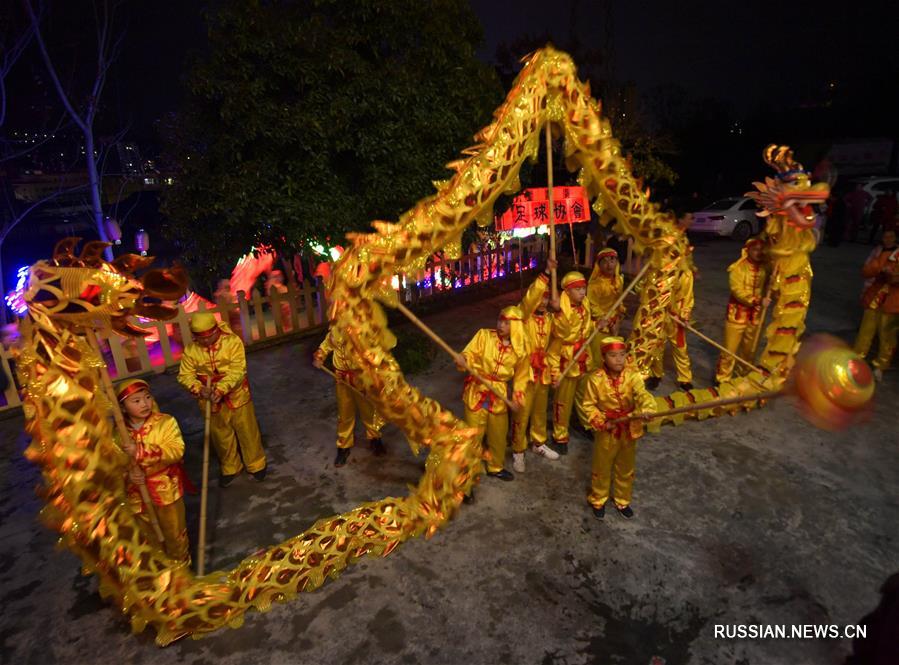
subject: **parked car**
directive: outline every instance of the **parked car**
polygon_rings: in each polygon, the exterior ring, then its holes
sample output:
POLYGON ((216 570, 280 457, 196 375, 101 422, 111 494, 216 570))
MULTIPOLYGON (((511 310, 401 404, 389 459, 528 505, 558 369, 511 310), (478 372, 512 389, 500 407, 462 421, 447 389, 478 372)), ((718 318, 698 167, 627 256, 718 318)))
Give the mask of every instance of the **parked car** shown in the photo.
POLYGON ((897 194, 897 198, 899 198, 899 177, 893 176, 870 176, 868 177, 859 177, 850 179, 850 186, 853 187, 857 184, 862 184, 862 188, 870 197, 864 214, 867 221, 877 197, 887 191, 892 190, 897 194))
POLYGON ((690 229, 691 233, 716 235, 730 237, 740 242, 744 242, 752 235, 759 233, 763 226, 763 220, 756 215, 757 207, 752 199, 747 197, 731 197, 716 201, 700 211, 694 213, 694 221, 690 229))

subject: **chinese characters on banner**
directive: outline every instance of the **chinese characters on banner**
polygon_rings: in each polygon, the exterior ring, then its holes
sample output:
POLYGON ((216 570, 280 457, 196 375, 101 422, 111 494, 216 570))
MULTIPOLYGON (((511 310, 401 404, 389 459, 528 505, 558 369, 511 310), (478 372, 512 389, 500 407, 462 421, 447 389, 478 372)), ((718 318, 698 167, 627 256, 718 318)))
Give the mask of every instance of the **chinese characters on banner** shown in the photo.
MULTIPOLYGON (((548 188, 530 188, 522 191, 514 200, 512 205, 503 214, 496 217, 495 222, 497 231, 508 231, 518 228, 532 228, 550 223, 549 216, 548 188)), ((563 187, 554 187, 555 224, 566 224, 590 221, 590 211, 586 194, 582 186, 565 186, 563 187)))

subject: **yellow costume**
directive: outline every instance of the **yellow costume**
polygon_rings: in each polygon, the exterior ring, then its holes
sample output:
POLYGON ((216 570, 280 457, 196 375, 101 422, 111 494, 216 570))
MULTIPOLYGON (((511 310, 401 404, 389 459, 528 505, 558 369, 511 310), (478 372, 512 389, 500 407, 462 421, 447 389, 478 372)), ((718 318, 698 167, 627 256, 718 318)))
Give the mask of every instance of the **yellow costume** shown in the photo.
MULTIPOLYGON (((580 273, 572 272, 565 275, 561 283, 565 290, 560 297, 560 311, 555 315, 548 352, 548 362, 553 380, 557 380, 571 363, 573 358, 584 345, 592 330, 592 324, 587 298, 580 304, 573 304, 568 291, 579 286, 586 287, 586 281, 580 273)), ((588 371, 590 360, 589 349, 579 359, 577 364, 556 387, 553 406, 553 438, 555 443, 561 446, 567 445, 569 438, 569 423, 579 378, 588 371)))
POLYGON ((343 355, 332 343, 330 331, 314 354, 317 359, 324 362, 329 354, 333 354, 332 361, 338 380, 335 385, 338 415, 337 434, 337 449, 348 449, 354 445, 354 431, 357 411, 361 416, 366 432, 366 437, 369 441, 380 439, 384 421, 370 403, 352 388, 361 390, 356 376, 360 370, 352 368, 343 355))
POLYGON ((878 255, 871 258, 864 265, 862 273, 865 278, 872 280, 862 296, 864 311, 861 325, 854 346, 855 352, 864 357, 869 353, 875 334, 878 338, 878 354, 872 363, 876 370, 881 371, 889 367, 896 345, 899 332, 899 250, 895 246, 887 249, 882 248, 878 255))
MULTIPOLYGON (((159 413, 154 404, 154 412, 142 423, 137 428, 126 418, 130 436, 137 449, 135 461, 145 475, 145 483, 165 539, 164 550, 170 558, 186 564, 190 562, 189 547, 183 498, 186 487, 190 487, 182 463, 185 445, 177 422, 171 415, 159 413)), ((123 382, 116 387, 117 399, 121 402, 135 392, 142 390, 149 392, 149 385, 142 380, 136 379, 123 382)), ((149 519, 136 484, 128 483, 128 500, 133 512, 149 524, 149 519)), ((148 527, 147 533, 153 533, 148 527)))
MULTIPOLYGON (((635 473, 635 441, 643 435, 643 422, 638 419, 616 424, 611 431, 605 429, 606 422, 629 415, 633 412, 652 413, 656 411, 655 399, 646 389, 642 376, 636 369, 626 366, 619 376, 613 377, 604 366, 588 375, 582 407, 585 415, 594 431, 594 444, 591 479, 591 490, 588 496, 589 503, 596 508, 602 508, 609 498, 614 486, 614 500, 617 507, 621 510, 630 504, 635 473)), ((605 338, 603 342, 603 352, 613 348, 626 348, 621 338, 605 338)))
MULTIPOLYGON (((689 323, 694 305, 694 270, 692 258, 688 258, 672 289, 668 312, 684 322, 689 323)), ((667 344, 671 344, 672 354, 676 370, 676 379, 679 384, 690 384, 692 380, 692 373, 690 359, 688 354, 685 329, 669 317, 667 324, 667 344)), ((663 363, 666 343, 662 343, 658 348, 651 364, 650 372, 653 377, 660 378, 664 375, 663 363)))
MULTIPOLYGON (((753 363, 753 351, 752 347, 758 327, 761 323, 761 306, 768 272, 763 264, 753 262, 749 257, 748 253, 751 246, 756 243, 763 244, 763 240, 755 238, 748 241, 743 248, 741 258, 729 266, 730 297, 727 308, 723 345, 730 351, 738 355, 745 360, 753 363)), ((732 356, 722 353, 719 357, 716 369, 716 381, 721 382, 729 380, 734 370, 735 360, 732 356)))
POLYGON ((548 288, 549 278, 542 273, 529 287, 519 307, 522 312, 530 353, 530 380, 524 392, 524 405, 513 415, 512 430, 513 451, 517 453, 524 452, 527 448, 528 435, 527 429, 530 422, 530 438, 535 446, 541 446, 547 443, 547 414, 549 387, 552 381, 547 359, 547 349, 553 324, 553 315, 548 312, 539 315, 536 310, 548 288))
POLYGON ((198 336, 207 335, 218 327, 221 337, 210 346, 203 346, 195 342, 184 348, 177 381, 197 398, 202 410, 206 402, 199 396, 207 377, 211 377, 216 396, 222 398, 212 404, 211 431, 212 441, 218 455, 223 476, 235 476, 245 467, 252 474, 266 469, 266 459, 249 387, 244 344, 224 323, 218 323, 210 313, 195 313, 191 321, 191 330, 198 336))
MULTIPOLYGON (((599 251, 596 255, 594 267, 589 279, 587 289, 587 297, 594 325, 601 317, 607 313, 623 291, 624 281, 620 271, 617 252, 609 247, 599 251), (611 276, 605 276, 600 269, 600 260, 611 255, 616 259, 615 273, 611 276)), ((596 335, 591 343, 592 364, 593 368, 601 366, 601 358, 600 347, 603 333, 614 334, 627 308, 622 303, 608 319, 608 324, 601 332, 596 335)))
MULTIPOLYGON (((510 338, 503 340, 494 329, 480 329, 461 353, 469 368, 487 380, 491 387, 506 395, 508 381, 513 380, 513 400, 522 406, 525 401, 525 394, 531 374, 530 351, 522 319, 523 315, 519 306, 503 308, 500 317, 511 322, 510 338)), ((509 424, 506 404, 489 389, 469 375, 465 380, 462 397, 464 405, 466 423, 479 429, 478 439, 480 443, 486 434, 490 457, 487 463, 487 472, 497 473, 503 470, 509 424)))

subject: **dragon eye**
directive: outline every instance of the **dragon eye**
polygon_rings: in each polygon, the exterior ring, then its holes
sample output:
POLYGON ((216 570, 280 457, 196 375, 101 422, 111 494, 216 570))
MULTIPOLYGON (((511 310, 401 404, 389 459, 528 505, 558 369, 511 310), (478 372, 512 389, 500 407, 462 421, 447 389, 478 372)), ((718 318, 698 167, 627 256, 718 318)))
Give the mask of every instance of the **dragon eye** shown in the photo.
POLYGON ((87 302, 93 305, 98 306, 100 302, 101 289, 98 285, 93 284, 87 285, 79 295, 79 299, 87 302))

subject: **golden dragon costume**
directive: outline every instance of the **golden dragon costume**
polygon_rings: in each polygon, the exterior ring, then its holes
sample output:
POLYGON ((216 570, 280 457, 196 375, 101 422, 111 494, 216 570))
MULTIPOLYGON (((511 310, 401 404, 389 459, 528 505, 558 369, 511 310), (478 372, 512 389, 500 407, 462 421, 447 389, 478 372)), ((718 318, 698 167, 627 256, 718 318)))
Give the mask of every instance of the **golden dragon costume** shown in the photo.
MULTIPOLYGON (((138 257, 125 257, 109 264, 94 243, 78 258, 64 245, 52 260, 32 266, 25 296, 28 310, 19 368, 25 389, 25 415, 33 441, 26 454, 44 471, 45 522, 62 534, 62 542, 82 558, 85 573, 98 574, 101 593, 128 615, 136 632, 152 624, 160 646, 187 635, 200 636, 224 627, 240 627, 247 609, 267 610, 274 603, 317 588, 362 556, 385 556, 408 538, 435 533, 454 514, 482 468, 474 430, 407 383, 390 351, 394 343, 382 307, 396 304, 391 276, 413 271, 438 249, 458 244, 462 231, 474 220, 492 222, 492 204, 499 195, 519 190, 518 171, 526 157, 536 157, 545 123, 565 139, 566 162, 589 193, 602 222, 633 238, 636 247, 651 263, 630 343, 637 366, 644 372, 664 334, 664 315, 677 267, 688 246, 671 213, 661 212, 632 170, 588 86, 578 81, 571 57, 547 47, 529 56, 493 123, 482 130, 463 158, 448 165, 454 175, 394 223, 374 222, 375 233, 353 235, 332 276, 329 314, 333 343, 358 371, 358 385, 385 418, 400 427, 413 446, 430 448, 425 474, 408 496, 364 503, 348 513, 322 518, 304 533, 256 552, 230 571, 217 571, 200 578, 174 566, 137 526, 124 500, 126 460, 116 451, 99 386, 101 362, 84 338, 88 327, 110 328, 129 335, 137 332, 126 323, 129 314, 161 319, 172 313, 144 298, 173 298, 184 281, 177 273, 151 272, 136 280, 132 272, 146 266, 138 257)), ((784 148, 773 148, 765 153, 779 177, 759 184, 755 196, 769 215, 767 224, 781 286, 761 363, 768 374, 754 373, 719 388, 723 395, 749 394, 780 385, 794 357, 808 305, 811 274, 807 254, 815 247, 802 205, 827 198, 827 186, 812 186, 784 148)), ((671 405, 707 399, 711 391, 696 390, 660 399, 671 405)))

